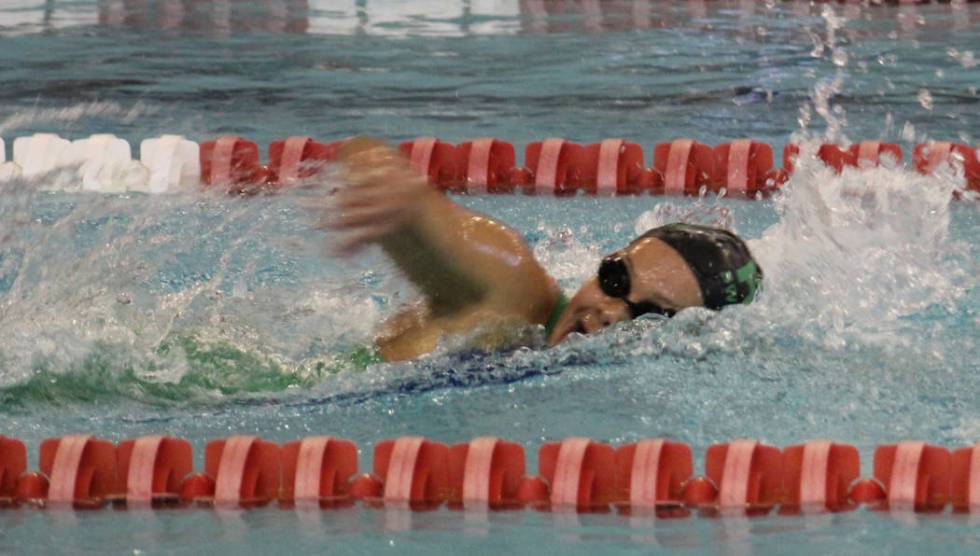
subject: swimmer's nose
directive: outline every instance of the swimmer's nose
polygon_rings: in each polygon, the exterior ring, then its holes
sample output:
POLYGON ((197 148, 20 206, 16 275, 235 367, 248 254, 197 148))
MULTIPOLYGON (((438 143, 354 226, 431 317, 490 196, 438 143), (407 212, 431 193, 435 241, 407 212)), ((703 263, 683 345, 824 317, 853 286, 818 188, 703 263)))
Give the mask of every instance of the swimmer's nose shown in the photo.
POLYGON ((579 320, 586 333, 591 334, 601 329, 606 326, 599 317, 599 316, 594 313, 588 313, 579 320))
POLYGON ((618 304, 615 306, 607 305, 600 309, 600 315, 599 319, 603 327, 607 327, 623 320, 627 320, 628 314, 624 308, 625 306, 624 302, 622 307, 618 304))
POLYGON ((594 312, 590 312, 581 319, 582 326, 587 333, 592 333, 607 327, 623 319, 616 311, 604 308, 594 312))
POLYGON ((630 318, 627 306, 622 300, 613 300, 609 302, 587 306, 582 306, 564 314, 549 338, 549 345, 556 345, 573 332, 589 334, 596 332, 613 324, 630 318))

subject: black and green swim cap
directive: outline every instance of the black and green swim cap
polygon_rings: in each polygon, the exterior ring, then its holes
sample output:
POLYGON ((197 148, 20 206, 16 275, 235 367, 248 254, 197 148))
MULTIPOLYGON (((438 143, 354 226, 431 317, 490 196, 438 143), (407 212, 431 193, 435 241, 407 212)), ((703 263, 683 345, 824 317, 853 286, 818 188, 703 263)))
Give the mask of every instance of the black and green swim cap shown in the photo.
POLYGON ((635 240, 651 237, 659 239, 677 251, 690 267, 699 284, 705 308, 718 309, 726 305, 752 302, 762 284, 763 272, 752 256, 744 241, 727 230, 707 226, 679 223, 675 223, 652 229, 635 240))

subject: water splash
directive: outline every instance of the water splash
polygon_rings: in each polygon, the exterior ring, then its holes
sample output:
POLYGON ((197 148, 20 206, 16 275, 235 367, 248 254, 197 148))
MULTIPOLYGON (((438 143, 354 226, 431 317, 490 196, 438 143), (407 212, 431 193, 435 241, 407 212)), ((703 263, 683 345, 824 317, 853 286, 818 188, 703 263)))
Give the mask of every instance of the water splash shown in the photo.
MULTIPOLYGON (((847 168, 839 175, 816 158, 817 141, 806 142, 792 178, 772 202, 779 220, 748 243, 766 273, 763 293, 753 305, 729 307, 719 313, 698 309, 684 311, 670 321, 654 318, 618 325, 612 333, 576 338, 554 351, 561 353, 599 353, 618 360, 679 358, 691 362, 716 361, 719 369, 735 367, 767 380, 787 381, 787 361, 798 361, 789 366, 827 373, 847 364, 863 366, 876 357, 900 376, 950 364, 952 371, 963 366, 962 353, 977 350, 965 329, 976 328, 976 317, 970 317, 963 300, 977 290, 980 273, 969 243, 949 237, 952 192, 960 186, 952 172, 926 177, 891 160, 883 160, 880 168, 847 168), (747 371, 740 362, 752 361, 747 371)), ((705 198, 691 203, 662 202, 636 219, 634 229, 638 233, 654 226, 679 221, 738 227, 729 207, 716 199, 705 198)), ((578 259, 577 265, 562 262, 565 274, 582 279, 594 272, 594 263, 578 259)), ((582 249, 575 237, 567 242, 582 249)))
MULTIPOLYGON (((927 178, 892 164, 873 170, 847 170, 839 177, 813 158, 813 145, 805 144, 794 176, 773 202, 780 220, 750 244, 766 273, 765 292, 755 304, 715 313, 690 309, 669 322, 653 318, 622 324, 607 333, 574 339, 554 350, 520 350, 494 355, 453 356, 450 341, 443 351, 416 363, 370 367, 363 373, 340 372, 366 368, 352 362, 351 354, 369 343, 376 322, 411 291, 381 258, 369 256, 362 269, 340 267, 320 257, 322 240, 310 232, 314 217, 305 207, 322 192, 310 186, 276 196, 236 199, 207 195, 164 197, 38 194, 36 184, 21 183, 6 192, 0 207, 4 224, 0 242, 1 328, 11 331, 0 340, 5 406, 35 399, 65 401, 121 396, 152 403, 211 403, 232 396, 267 396, 273 392, 312 391, 316 399, 353 399, 378 394, 511 381, 586 365, 609 365, 671 357, 696 363, 720 356, 766 360, 753 371, 757 376, 781 377, 784 371, 774 362, 806 349, 817 368, 851 349, 940 352, 955 345, 916 346, 924 314, 959 311, 963 294, 976 286, 977 271, 965 245, 948 240, 951 177, 927 178)), ((609 241, 605 229, 539 227, 531 245, 545 267, 571 291, 593 272, 609 241)), ((692 202, 660 202, 614 234, 624 236, 675 220, 740 228, 727 200, 706 197, 692 202)))
POLYGON ((802 132, 806 132, 812 122, 813 111, 827 124, 824 139, 829 142, 847 142, 843 132, 847 125, 846 115, 842 106, 833 102, 835 96, 839 95, 843 92, 849 58, 846 49, 837 34, 844 27, 847 21, 843 16, 838 15, 832 6, 824 5, 821 11, 821 16, 825 24, 825 37, 821 38, 817 33, 807 29, 810 39, 815 43, 810 55, 815 58, 823 58, 828 56, 835 68, 833 75, 816 81, 808 103, 801 105, 798 121, 802 132))
POLYGON ((366 270, 342 280, 328 272, 318 274, 315 262, 323 238, 312 230, 313 214, 304 208, 312 191, 304 187, 280 196, 238 199, 204 193, 158 197, 137 194, 112 196, 39 192, 39 181, 19 180, 5 184, 0 211, 0 328, 6 332, 0 340, 0 384, 19 394, 41 398, 83 399, 97 395, 128 395, 141 399, 193 399, 203 392, 233 393, 267 389, 278 390, 310 383, 309 379, 352 364, 345 357, 370 341, 373 325, 389 297, 371 292, 374 271, 366 270))
POLYGON ((533 252, 535 257, 559 283, 563 290, 575 290, 586 277, 594 273, 603 254, 598 245, 582 238, 589 235, 589 230, 585 229, 576 231, 568 227, 553 228, 539 223, 537 232, 544 236, 533 245, 533 252))
POLYGON ((698 203, 691 205, 683 206, 668 202, 659 204, 651 210, 644 212, 636 221, 634 227, 634 234, 639 235, 651 229, 671 223, 678 222, 711 226, 734 230, 734 219, 730 209, 706 197, 702 197, 698 203))
POLYGON ((35 108, 18 112, 0 121, 0 135, 7 135, 12 131, 24 128, 35 128, 40 124, 69 124, 73 125, 85 119, 92 118, 108 118, 123 124, 130 124, 142 117, 151 115, 159 110, 138 102, 129 108, 114 102, 97 101, 56 108, 35 108))
POLYGON ((951 176, 927 177, 900 167, 883 166, 875 169, 847 169, 839 176, 813 157, 805 157, 775 204, 780 222, 766 231, 762 238, 750 244, 766 271, 765 309, 776 314, 801 337, 820 341, 828 348, 840 348, 850 341, 907 343, 913 340, 906 319, 935 305, 951 311, 970 285, 964 263, 967 259, 968 245, 948 240, 950 198, 957 182, 951 176))

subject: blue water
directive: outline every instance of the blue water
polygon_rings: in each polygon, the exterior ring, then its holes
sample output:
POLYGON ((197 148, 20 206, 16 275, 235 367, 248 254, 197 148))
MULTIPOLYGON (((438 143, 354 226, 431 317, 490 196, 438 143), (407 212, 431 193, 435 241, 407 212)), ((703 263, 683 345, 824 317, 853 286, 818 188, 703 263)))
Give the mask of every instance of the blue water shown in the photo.
MULTIPOLYGON (((979 218, 975 202, 948 203, 953 184, 898 168, 836 177, 805 160, 783 196, 757 203, 721 199, 461 197, 457 201, 514 225, 568 292, 593 272, 600 257, 646 227, 675 218, 729 223, 748 239, 767 274, 767 289, 757 304, 714 314, 691 310, 668 322, 647 319, 559 346, 464 358, 444 352, 413 363, 354 368, 345 355, 370 342, 376 323, 415 295, 378 252, 343 261, 329 256, 330 237, 314 228, 327 196, 317 186, 243 200, 213 196, 80 195, 38 191, 39 183, 7 183, 0 192, 0 431, 36 447, 43 438, 87 430, 114 441, 158 431, 189 438, 200 455, 207 439, 245 432, 280 442, 312 434, 334 434, 359 442, 362 469, 369 469, 374 440, 418 433, 451 443, 493 433, 524 444, 533 470, 539 443, 578 434, 618 444, 663 434, 691 444, 697 459, 711 443, 752 436, 778 446, 825 437, 858 445, 867 476, 875 445, 914 437, 957 448, 980 438, 979 218)), ((275 138, 304 133, 326 140, 363 132, 395 140, 434 134, 452 142, 492 134, 522 145, 554 134, 586 143, 621 135, 645 145, 686 135, 712 144, 747 135, 780 146, 791 136, 891 140, 904 147, 929 138, 977 143, 980 73, 975 61, 980 5, 876 7, 735 3, 607 3, 598 20, 583 2, 545 2, 552 16, 535 13, 535 2, 452 3, 445 14, 418 4, 367 1, 341 6, 315 2, 209 3, 20 2, 0 7, 0 137, 11 139, 43 130, 73 138, 109 131, 132 141, 172 132, 198 140, 235 132, 264 144, 275 138)), ((979 536, 969 518, 855 513, 828 517, 636 522, 615 515, 564 517, 527 512, 493 515, 486 524, 450 511, 401 516, 363 509, 307 514, 265 508, 249 512, 171 511, 150 513, 1 511, 0 551, 147 553, 292 550, 452 552, 501 550, 555 552, 653 551, 657 546, 701 552, 919 553, 926 546, 973 554, 979 536)))

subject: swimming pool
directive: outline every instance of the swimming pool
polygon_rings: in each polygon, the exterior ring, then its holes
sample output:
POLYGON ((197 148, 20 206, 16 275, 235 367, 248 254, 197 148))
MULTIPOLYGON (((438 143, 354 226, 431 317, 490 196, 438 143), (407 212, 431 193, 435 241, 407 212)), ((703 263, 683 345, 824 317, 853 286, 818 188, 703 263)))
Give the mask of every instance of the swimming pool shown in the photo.
MULTIPOLYGON (((413 433, 452 443, 491 433, 524 444, 532 470, 540 443, 578 434, 617 444, 665 434, 691 445, 698 462, 709 444, 750 436, 780 447, 819 437, 858 445, 867 477, 874 446, 915 437, 954 448, 974 443, 980 433, 978 366, 978 219, 975 203, 946 203, 950 186, 899 168, 835 175, 814 164, 794 174, 785 196, 763 202, 646 197, 554 199, 519 195, 459 197, 461 202, 517 226, 567 291, 593 271, 600 255, 622 244, 640 228, 676 217, 727 219, 749 239, 767 273, 767 291, 759 303, 711 316, 693 310, 669 322, 643 321, 561 346, 461 360, 450 355, 354 372, 336 358, 369 341, 374 323, 413 294, 376 253, 343 264, 324 255, 325 234, 313 231, 317 196, 304 189, 245 199, 206 195, 155 196, 42 193, 25 183, 0 194, 0 330, 3 433, 28 442, 32 470, 41 439, 85 430, 114 441, 162 431, 192 440, 199 464, 205 441, 247 431, 278 442, 321 433, 350 438, 361 446, 361 469, 369 469, 374 441, 413 433)), ((132 142, 170 132, 202 140, 234 132, 262 144, 296 133, 329 139, 364 133, 401 141, 426 134, 457 142, 480 136, 502 137, 519 146, 554 135, 589 143, 619 135, 645 145, 688 135, 712 144, 747 136, 781 147, 794 133, 853 140, 880 138, 909 147, 930 138, 978 143, 978 5, 857 6, 745 3, 605 3, 597 16, 592 2, 460 2, 443 14, 422 4, 359 2, 349 8, 314 2, 204 3, 158 1, 137 8, 127 2, 17 3, 0 7, 0 136, 7 140, 45 130, 73 138, 109 131, 132 142)), ((977 535, 970 517, 853 512, 828 516, 637 522, 613 514, 570 517, 529 511, 493 514, 482 523, 445 509, 403 516, 359 508, 311 514, 267 509, 248 511, 79 512, 1 511, 3 551, 54 550, 133 552, 296 549, 442 551, 505 549, 548 552, 645 551, 657 546, 708 552, 919 552, 924 545, 972 554, 977 535)))

